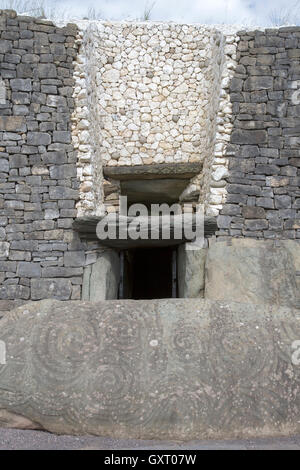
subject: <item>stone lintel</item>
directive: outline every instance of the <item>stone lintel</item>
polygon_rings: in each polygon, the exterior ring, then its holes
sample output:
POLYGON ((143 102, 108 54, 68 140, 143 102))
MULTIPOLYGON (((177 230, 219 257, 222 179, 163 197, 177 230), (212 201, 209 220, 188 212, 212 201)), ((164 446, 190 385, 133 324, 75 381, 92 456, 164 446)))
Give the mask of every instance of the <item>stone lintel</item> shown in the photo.
POLYGON ((177 163, 159 164, 128 166, 108 166, 103 168, 104 177, 116 180, 155 179, 168 179, 172 178, 177 179, 189 179, 199 174, 202 170, 202 163, 198 162, 187 163, 177 163))
MULTIPOLYGON (((121 225, 129 226, 129 224, 135 219, 132 217, 126 217, 117 217, 115 221, 111 220, 108 222, 108 226, 112 229, 111 233, 115 233, 118 235, 114 238, 108 238, 105 240, 101 240, 101 244, 112 248, 121 249, 125 249, 141 247, 160 247, 180 244, 192 240, 187 237, 183 230, 181 238, 175 238, 175 229, 177 225, 176 219, 171 218, 170 227, 170 236, 166 239, 163 235, 163 227, 164 222, 161 219, 157 227, 156 234, 156 238, 143 239, 142 237, 136 240, 130 239, 132 238, 122 239, 118 236, 121 225), (116 230, 114 232, 114 225, 116 230)), ((83 239, 90 240, 99 240, 96 233, 97 225, 104 217, 89 216, 87 217, 81 217, 76 219, 73 224, 73 229, 77 231, 83 239)), ((216 217, 204 217, 204 236, 213 235, 217 229, 216 217)), ((150 229, 151 225, 151 217, 148 217, 148 224, 140 230, 143 234, 143 230, 149 234, 151 233, 150 229)), ((196 225, 196 219, 195 216, 190 220, 191 228, 195 233, 196 225)))

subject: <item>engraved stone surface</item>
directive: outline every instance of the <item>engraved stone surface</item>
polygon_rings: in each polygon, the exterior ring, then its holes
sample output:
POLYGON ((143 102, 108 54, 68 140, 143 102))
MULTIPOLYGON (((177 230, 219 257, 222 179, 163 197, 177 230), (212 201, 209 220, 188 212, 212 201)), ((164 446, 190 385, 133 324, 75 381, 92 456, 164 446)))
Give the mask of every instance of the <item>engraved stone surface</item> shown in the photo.
POLYGON ((26 304, 6 314, 0 322, 0 339, 6 343, 6 364, 0 365, 0 409, 15 416, 23 416, 27 421, 52 432, 70 434, 91 434, 116 437, 189 439, 280 435, 300 432, 300 370, 293 345, 300 337, 299 311, 286 308, 191 299, 169 299, 149 301, 107 301, 98 303, 48 300, 26 304))
POLYGON ((233 239, 229 242, 219 242, 210 244, 206 261, 205 298, 214 300, 244 302, 258 304, 285 305, 292 308, 300 308, 300 294, 297 285, 297 268, 299 264, 300 243, 296 240, 282 241, 246 239, 233 239))

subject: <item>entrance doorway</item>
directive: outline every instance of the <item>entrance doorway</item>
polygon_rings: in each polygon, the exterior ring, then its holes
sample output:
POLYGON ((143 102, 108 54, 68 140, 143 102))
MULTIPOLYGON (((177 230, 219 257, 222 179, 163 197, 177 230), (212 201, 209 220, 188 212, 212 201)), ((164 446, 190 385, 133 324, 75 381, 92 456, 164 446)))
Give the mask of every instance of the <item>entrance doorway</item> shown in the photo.
POLYGON ((177 250, 172 247, 164 247, 162 248, 137 248, 121 252, 121 272, 120 281, 119 298, 128 298, 137 300, 142 299, 156 299, 177 297, 177 273, 176 262, 177 250))

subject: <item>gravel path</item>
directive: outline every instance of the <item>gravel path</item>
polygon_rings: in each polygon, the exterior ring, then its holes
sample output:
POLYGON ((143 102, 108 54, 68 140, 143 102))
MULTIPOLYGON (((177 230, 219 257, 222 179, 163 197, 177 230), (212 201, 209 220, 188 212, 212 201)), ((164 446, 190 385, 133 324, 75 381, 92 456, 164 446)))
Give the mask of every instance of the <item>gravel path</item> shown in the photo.
POLYGON ((201 440, 186 442, 138 440, 124 440, 100 437, 88 436, 77 437, 73 436, 60 436, 46 432, 38 431, 8 429, 0 428, 0 450, 19 450, 23 449, 40 450, 146 450, 219 450, 223 449, 250 450, 252 449, 287 450, 291 449, 300 450, 300 435, 297 436, 277 438, 264 438, 244 440, 223 440, 213 441, 201 440))

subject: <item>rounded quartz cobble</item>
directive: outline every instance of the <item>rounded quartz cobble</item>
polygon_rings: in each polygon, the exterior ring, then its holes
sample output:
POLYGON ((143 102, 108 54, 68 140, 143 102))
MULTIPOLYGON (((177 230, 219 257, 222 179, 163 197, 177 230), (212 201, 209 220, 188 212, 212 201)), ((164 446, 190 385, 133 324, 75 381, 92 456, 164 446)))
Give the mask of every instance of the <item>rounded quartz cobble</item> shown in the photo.
POLYGON ((131 165, 204 161, 204 172, 192 183, 203 187, 203 202, 214 211, 219 211, 226 194, 224 177, 227 173, 226 144, 232 128, 230 100, 228 93, 229 81, 234 72, 237 38, 231 27, 225 34, 213 27, 201 25, 184 25, 168 23, 106 22, 92 22, 78 33, 78 43, 81 47, 75 63, 75 86, 74 91, 75 107, 72 131, 73 144, 78 151, 78 177, 81 182, 81 196, 77 206, 78 214, 97 213, 104 200, 99 183, 102 179, 102 166, 131 165))

